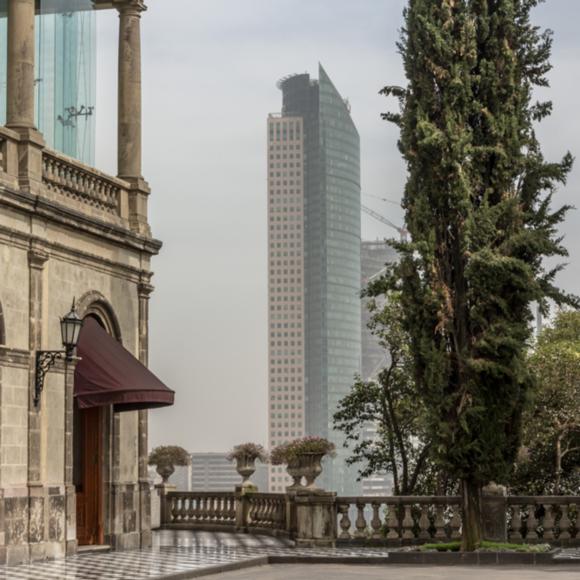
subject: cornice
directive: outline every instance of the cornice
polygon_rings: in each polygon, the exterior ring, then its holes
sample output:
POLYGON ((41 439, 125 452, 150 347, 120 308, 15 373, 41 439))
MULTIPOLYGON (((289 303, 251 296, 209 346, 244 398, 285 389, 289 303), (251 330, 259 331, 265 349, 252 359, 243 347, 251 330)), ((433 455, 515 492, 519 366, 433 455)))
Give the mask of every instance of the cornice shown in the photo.
POLYGON ((30 194, 25 192, 16 192, 4 187, 0 187, 0 205, 4 204, 33 216, 44 218, 54 223, 67 226, 73 230, 79 230, 99 238, 104 238, 113 243, 152 255, 158 254, 162 246, 162 242, 156 239, 140 235, 118 225, 109 223, 86 215, 39 195, 30 194))

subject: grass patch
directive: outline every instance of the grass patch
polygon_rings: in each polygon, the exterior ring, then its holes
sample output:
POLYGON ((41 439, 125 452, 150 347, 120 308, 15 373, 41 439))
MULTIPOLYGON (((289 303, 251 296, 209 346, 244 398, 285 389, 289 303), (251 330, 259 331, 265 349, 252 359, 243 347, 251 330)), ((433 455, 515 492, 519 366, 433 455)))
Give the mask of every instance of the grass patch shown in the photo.
MULTIPOLYGON (((549 552, 552 547, 548 544, 537 544, 533 545, 527 544, 517 544, 498 542, 482 541, 476 551, 489 552, 510 552, 533 553, 542 553, 549 552)), ((421 551, 455 552, 459 552, 461 547, 461 542, 458 541, 454 542, 425 544, 419 547, 421 551)))

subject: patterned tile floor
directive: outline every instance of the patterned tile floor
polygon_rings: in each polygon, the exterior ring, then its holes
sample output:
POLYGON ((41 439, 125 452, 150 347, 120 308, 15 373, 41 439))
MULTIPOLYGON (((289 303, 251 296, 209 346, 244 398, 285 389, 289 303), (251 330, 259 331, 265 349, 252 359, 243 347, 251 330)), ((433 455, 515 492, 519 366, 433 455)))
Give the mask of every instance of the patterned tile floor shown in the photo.
POLYGON ((296 549, 286 540, 263 536, 257 536, 185 531, 156 534, 155 545, 152 549, 80 555, 62 560, 4 568, 0 568, 0 580, 132 580, 159 579, 216 566, 260 559, 268 555, 291 556, 339 556, 347 558, 368 557, 385 557, 389 553, 383 549, 340 548, 334 549, 296 549))
MULTIPOLYGON (((153 549, 80 555, 62 560, 5 568, 0 567, 0 580, 156 580, 218 566, 243 562, 259 561, 265 556, 323 557, 360 558, 388 558, 388 550, 381 548, 340 547, 335 549, 296 549, 287 540, 263 536, 183 531, 156 533, 153 549)), ((562 552, 559 558, 567 563, 576 560, 580 563, 580 549, 569 549, 562 552)))

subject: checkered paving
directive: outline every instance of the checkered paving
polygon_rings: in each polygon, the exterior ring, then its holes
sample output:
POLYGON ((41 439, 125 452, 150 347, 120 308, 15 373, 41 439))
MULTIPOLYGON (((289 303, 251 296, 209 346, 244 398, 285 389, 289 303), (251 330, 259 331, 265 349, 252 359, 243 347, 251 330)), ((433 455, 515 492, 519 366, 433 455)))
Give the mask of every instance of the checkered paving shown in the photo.
POLYGON ((555 560, 572 561, 576 561, 580 562, 580 547, 578 548, 573 548, 563 549, 555 558, 555 560))
POLYGON ((282 556, 319 557, 339 556, 349 558, 387 556, 388 552, 383 549, 340 548, 298 549, 292 547, 292 543, 286 540, 263 536, 183 531, 175 532, 162 532, 155 535, 155 546, 150 549, 120 552, 78 555, 67 559, 0 569, 0 580, 138 580, 151 579, 160 580, 169 576, 215 566, 254 560, 270 555, 282 556))

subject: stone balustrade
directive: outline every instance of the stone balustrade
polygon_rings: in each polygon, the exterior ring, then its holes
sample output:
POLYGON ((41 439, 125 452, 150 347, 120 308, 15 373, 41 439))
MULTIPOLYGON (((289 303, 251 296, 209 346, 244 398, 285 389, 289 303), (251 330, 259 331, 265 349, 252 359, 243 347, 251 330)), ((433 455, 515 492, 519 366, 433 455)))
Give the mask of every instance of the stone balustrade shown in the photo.
POLYGON ((531 543, 542 542, 563 544, 580 543, 580 497, 562 496, 511 496, 506 498, 508 507, 508 537, 510 541, 531 543))
POLYGON ((287 503, 286 496, 282 494, 266 493, 258 493, 254 494, 246 494, 245 498, 248 503, 247 518, 246 526, 250 529, 255 528, 284 531, 287 527, 287 503))
POLYGON ((461 498, 457 496, 387 496, 383 497, 339 497, 336 501, 338 522, 338 540, 343 542, 372 540, 396 544, 437 541, 448 541, 460 538, 461 516, 461 498))
MULTIPOLYGON (((363 544, 404 545, 453 541, 461 538, 461 496, 420 496, 336 497, 333 493, 300 491, 286 494, 237 492, 169 492, 161 497, 162 527, 175 528, 229 529, 243 532, 284 534, 305 545, 363 544)), ((483 494, 483 509, 485 537, 499 541, 535 543, 542 542, 558 545, 580 545, 580 496, 503 496, 483 494)))
POLYGON ((127 213, 124 202, 128 196, 127 185, 124 181, 107 175, 74 159, 51 150, 45 149, 42 154, 42 181, 49 193, 56 194, 56 200, 62 203, 71 200, 113 216, 126 217, 127 213))
POLYGON ((234 492, 170 492, 164 497, 167 503, 166 516, 162 524, 166 526, 189 527, 234 527, 236 523, 236 498, 234 492))

